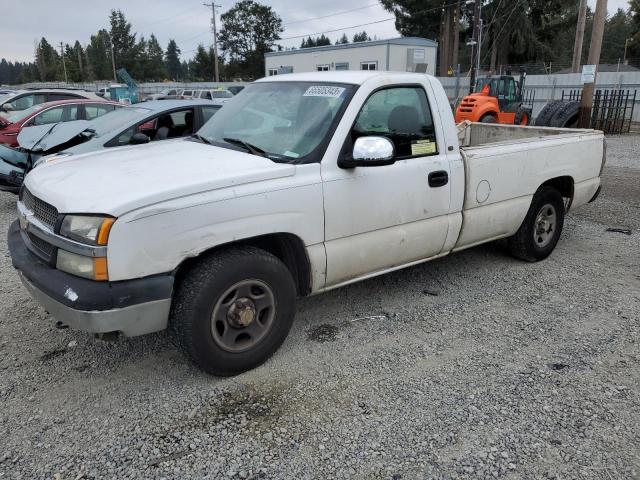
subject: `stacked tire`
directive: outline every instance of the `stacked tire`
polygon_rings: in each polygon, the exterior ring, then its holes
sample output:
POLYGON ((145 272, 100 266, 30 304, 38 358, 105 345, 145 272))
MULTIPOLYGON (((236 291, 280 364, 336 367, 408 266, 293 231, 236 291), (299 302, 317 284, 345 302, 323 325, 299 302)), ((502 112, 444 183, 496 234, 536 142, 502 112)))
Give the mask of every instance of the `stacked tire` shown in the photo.
POLYGON ((572 101, 554 100, 547 103, 543 108, 536 119, 535 126, 542 126, 564 128, 575 128, 577 127, 580 104, 578 101, 572 101))

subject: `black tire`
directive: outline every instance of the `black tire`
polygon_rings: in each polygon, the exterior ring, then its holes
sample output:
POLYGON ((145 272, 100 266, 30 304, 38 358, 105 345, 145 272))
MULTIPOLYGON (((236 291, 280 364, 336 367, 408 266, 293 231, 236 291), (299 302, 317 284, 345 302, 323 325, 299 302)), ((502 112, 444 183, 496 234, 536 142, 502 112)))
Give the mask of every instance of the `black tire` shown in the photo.
POLYGON ((547 258, 555 248, 562 232, 565 210, 563 199, 559 191, 553 187, 543 186, 535 194, 528 212, 522 224, 516 234, 507 239, 508 248, 513 256, 526 261, 535 262, 547 258), (555 216, 555 221, 551 230, 546 232, 548 224, 539 223, 540 215, 547 216, 552 209, 555 216), (545 232, 545 243, 540 241, 541 237, 538 229, 541 226, 545 232))
POLYGON ((580 102, 574 101, 565 102, 555 113, 552 117, 549 126, 561 128, 576 128, 577 126, 579 112, 580 106, 580 102))
POLYGON ((535 126, 550 126, 551 119, 554 116, 558 109, 562 107, 565 103, 564 101, 560 100, 552 100, 545 105, 538 115, 535 121, 535 126))
MULTIPOLYGON (((291 327, 295 313, 296 288, 289 270, 277 257, 261 249, 246 246, 229 248, 204 257, 179 276, 172 304, 168 331, 174 341, 203 371, 218 376, 232 376, 254 368, 265 362, 283 343, 291 327), (255 306, 248 322, 265 330, 257 339, 244 333, 243 326, 230 327, 230 335, 235 337, 235 342, 245 334, 243 341, 251 345, 242 351, 242 343, 237 343, 238 351, 230 350, 236 344, 224 343, 216 321, 212 320, 213 313, 219 309, 226 309, 226 319, 230 317, 233 306, 225 307, 225 299, 231 305, 237 305, 239 294, 230 294, 230 290, 242 282, 257 282, 267 287, 273 310, 269 315, 268 327, 262 327, 262 322, 258 321, 262 312, 255 306)), ((240 313, 236 318, 243 318, 240 313)))
POLYGON ((497 123, 497 117, 491 114, 486 114, 488 115, 484 115, 480 120, 480 123, 497 123))

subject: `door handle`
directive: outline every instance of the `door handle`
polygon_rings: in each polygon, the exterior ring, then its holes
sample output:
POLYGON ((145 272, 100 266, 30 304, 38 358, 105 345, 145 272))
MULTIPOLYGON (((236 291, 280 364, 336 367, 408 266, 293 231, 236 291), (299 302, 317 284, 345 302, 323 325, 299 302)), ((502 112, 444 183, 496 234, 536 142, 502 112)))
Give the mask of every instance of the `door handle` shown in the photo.
POLYGON ((447 171, 437 171, 429 173, 428 178, 428 183, 430 187, 435 188, 445 186, 449 180, 447 171))

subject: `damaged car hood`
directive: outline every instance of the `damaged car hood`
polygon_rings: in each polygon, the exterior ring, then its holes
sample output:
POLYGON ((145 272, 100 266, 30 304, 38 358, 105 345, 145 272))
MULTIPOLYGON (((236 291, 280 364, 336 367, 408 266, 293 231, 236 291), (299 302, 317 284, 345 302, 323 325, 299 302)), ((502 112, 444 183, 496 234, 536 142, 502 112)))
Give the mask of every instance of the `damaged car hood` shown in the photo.
POLYGON ((43 152, 50 150, 69 141, 87 129, 90 123, 87 119, 74 121, 28 127, 22 129, 17 138, 19 144, 24 150, 43 152))
POLYGON ((136 209, 177 198, 218 189, 290 176, 295 173, 295 165, 275 163, 269 159, 230 149, 209 145, 186 139, 178 139, 137 146, 111 149, 79 155, 75 155, 45 163, 31 171, 25 179, 25 184, 32 194, 56 207, 60 213, 97 213, 118 216, 136 209))

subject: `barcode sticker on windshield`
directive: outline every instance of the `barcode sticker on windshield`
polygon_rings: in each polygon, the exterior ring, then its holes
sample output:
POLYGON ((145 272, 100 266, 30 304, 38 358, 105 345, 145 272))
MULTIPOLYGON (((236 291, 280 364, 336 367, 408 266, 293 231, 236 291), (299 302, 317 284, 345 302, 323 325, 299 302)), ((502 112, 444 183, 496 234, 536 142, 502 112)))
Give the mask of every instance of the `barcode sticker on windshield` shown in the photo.
POLYGON ((336 98, 340 97, 346 88, 334 86, 310 86, 306 91, 303 96, 308 97, 325 97, 336 98))

